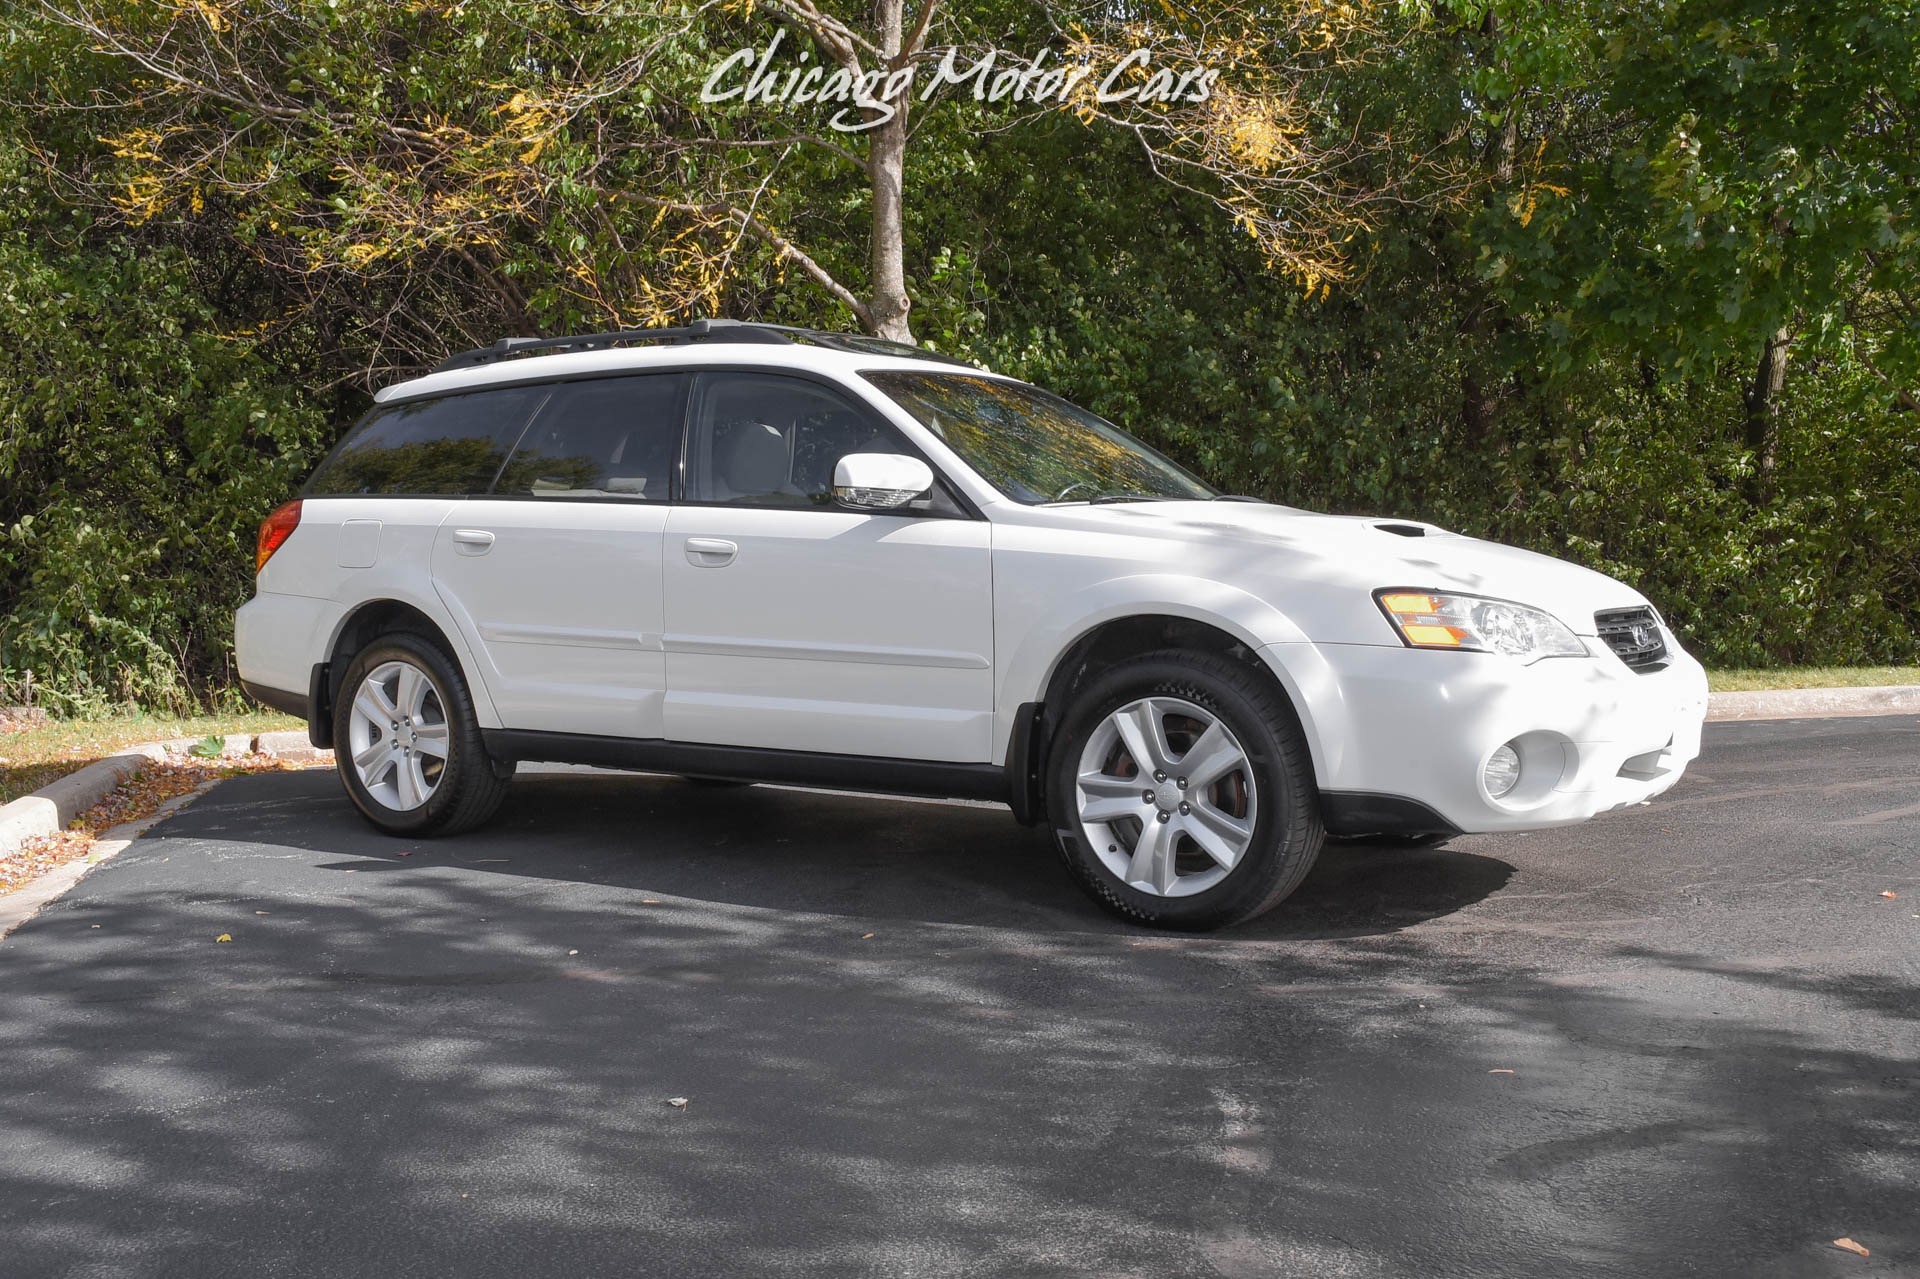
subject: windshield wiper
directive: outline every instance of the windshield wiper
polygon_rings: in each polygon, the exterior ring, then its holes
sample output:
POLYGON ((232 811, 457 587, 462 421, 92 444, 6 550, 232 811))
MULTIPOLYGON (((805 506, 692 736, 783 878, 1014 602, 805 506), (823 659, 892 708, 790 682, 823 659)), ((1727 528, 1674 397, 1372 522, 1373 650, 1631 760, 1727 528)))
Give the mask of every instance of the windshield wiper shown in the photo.
POLYGON ((1105 493, 1087 499, 1088 505, 1109 504, 1128 502, 1157 502, 1175 500, 1167 496, 1131 493, 1105 493))

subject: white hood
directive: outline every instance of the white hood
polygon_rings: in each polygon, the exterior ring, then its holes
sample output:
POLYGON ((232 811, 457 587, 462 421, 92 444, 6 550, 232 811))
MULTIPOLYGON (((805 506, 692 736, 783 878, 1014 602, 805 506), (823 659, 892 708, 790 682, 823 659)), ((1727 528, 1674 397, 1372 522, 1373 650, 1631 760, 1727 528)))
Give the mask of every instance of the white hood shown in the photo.
POLYGON ((1120 502, 1097 506, 1036 508, 1073 527, 1158 539, 1183 547, 1200 561, 1191 567, 1268 599, 1282 609, 1296 592, 1335 592, 1348 598, 1332 611, 1350 615, 1353 604, 1364 603, 1365 613, 1378 620, 1371 593, 1389 587, 1453 591, 1508 600, 1548 611, 1579 635, 1595 634, 1595 612, 1647 604, 1637 591, 1605 575, 1546 555, 1459 535, 1416 521, 1325 515, 1262 502, 1120 502))

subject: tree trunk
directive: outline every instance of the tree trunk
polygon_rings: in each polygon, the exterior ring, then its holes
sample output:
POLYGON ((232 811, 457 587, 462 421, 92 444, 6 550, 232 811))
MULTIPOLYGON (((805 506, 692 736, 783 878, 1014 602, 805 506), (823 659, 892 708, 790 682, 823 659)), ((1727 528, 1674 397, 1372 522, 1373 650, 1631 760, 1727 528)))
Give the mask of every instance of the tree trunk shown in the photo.
POLYGON ((1784 326, 1774 332, 1765 342, 1755 375, 1746 394, 1745 442, 1754 459, 1754 471, 1748 486, 1750 496, 1756 503, 1771 496, 1777 459, 1779 398, 1784 386, 1791 332, 1784 326))
MULTIPOLYGON (((1478 449, 1485 441, 1501 406, 1501 389, 1497 382, 1482 377, 1482 361, 1486 358, 1487 310, 1493 305, 1483 292, 1468 302, 1469 312, 1459 331, 1463 337, 1462 352, 1465 363, 1461 376, 1462 416, 1467 446, 1478 449)), ((1510 98, 1505 105, 1503 122, 1496 137, 1491 140, 1491 164, 1498 182, 1504 184, 1513 179, 1519 139, 1517 104, 1510 98)), ((1487 57, 1496 49, 1502 33, 1499 13, 1489 9, 1479 29, 1487 57)), ((1504 198, 1503 191, 1494 191, 1491 198, 1504 198)), ((1495 329, 1505 328, 1496 316, 1495 329)))
MULTIPOLYGON (((1509 182, 1514 176, 1519 137, 1517 100, 1510 96, 1505 103, 1502 126, 1494 146, 1495 175, 1502 184, 1509 182)), ((1489 8, 1482 24, 1481 33, 1488 51, 1496 47, 1502 35, 1501 23, 1498 13, 1489 8)), ((1506 72, 1506 64, 1502 59, 1499 70, 1506 72)))
MULTIPOLYGON (((894 103, 894 117, 871 132, 867 162, 873 204, 870 255, 870 292, 868 326, 874 336, 906 343, 914 342, 908 318, 911 302, 907 292, 904 272, 903 181, 910 93, 902 93, 894 103)), ((890 71, 903 65, 903 0, 882 0, 878 6, 882 29, 882 47, 890 71)))

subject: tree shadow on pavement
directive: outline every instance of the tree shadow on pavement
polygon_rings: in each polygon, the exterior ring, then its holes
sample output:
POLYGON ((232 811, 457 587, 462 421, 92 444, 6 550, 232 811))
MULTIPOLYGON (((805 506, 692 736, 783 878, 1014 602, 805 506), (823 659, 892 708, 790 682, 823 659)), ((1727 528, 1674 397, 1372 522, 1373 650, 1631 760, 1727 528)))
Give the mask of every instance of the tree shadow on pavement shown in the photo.
POLYGON ((1438 951, 1409 935, 1300 945, 887 923, 658 900, 612 885, 494 876, 446 865, 401 878, 262 864, 196 841, 159 838, 138 857, 110 864, 5 945, 10 980, 0 998, 0 1202, 9 1223, 9 1275, 945 1275, 1822 1273, 1824 1241, 1852 1232, 1893 1256, 1912 1256, 1911 1177, 1920 1146, 1913 1064, 1885 1043, 1823 1044, 1760 1012, 1710 1021, 1716 978, 1687 1009, 1438 951))

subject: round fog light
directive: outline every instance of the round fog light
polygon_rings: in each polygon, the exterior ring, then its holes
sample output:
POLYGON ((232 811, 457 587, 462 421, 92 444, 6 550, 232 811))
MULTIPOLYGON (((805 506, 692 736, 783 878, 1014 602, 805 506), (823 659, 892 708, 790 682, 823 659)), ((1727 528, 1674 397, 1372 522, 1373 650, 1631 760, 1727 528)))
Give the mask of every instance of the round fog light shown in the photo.
POLYGON ((1488 793, 1495 799, 1503 797, 1513 789, 1519 779, 1521 768, 1519 756, 1511 744, 1499 746, 1492 754, 1483 768, 1483 782, 1488 793))

